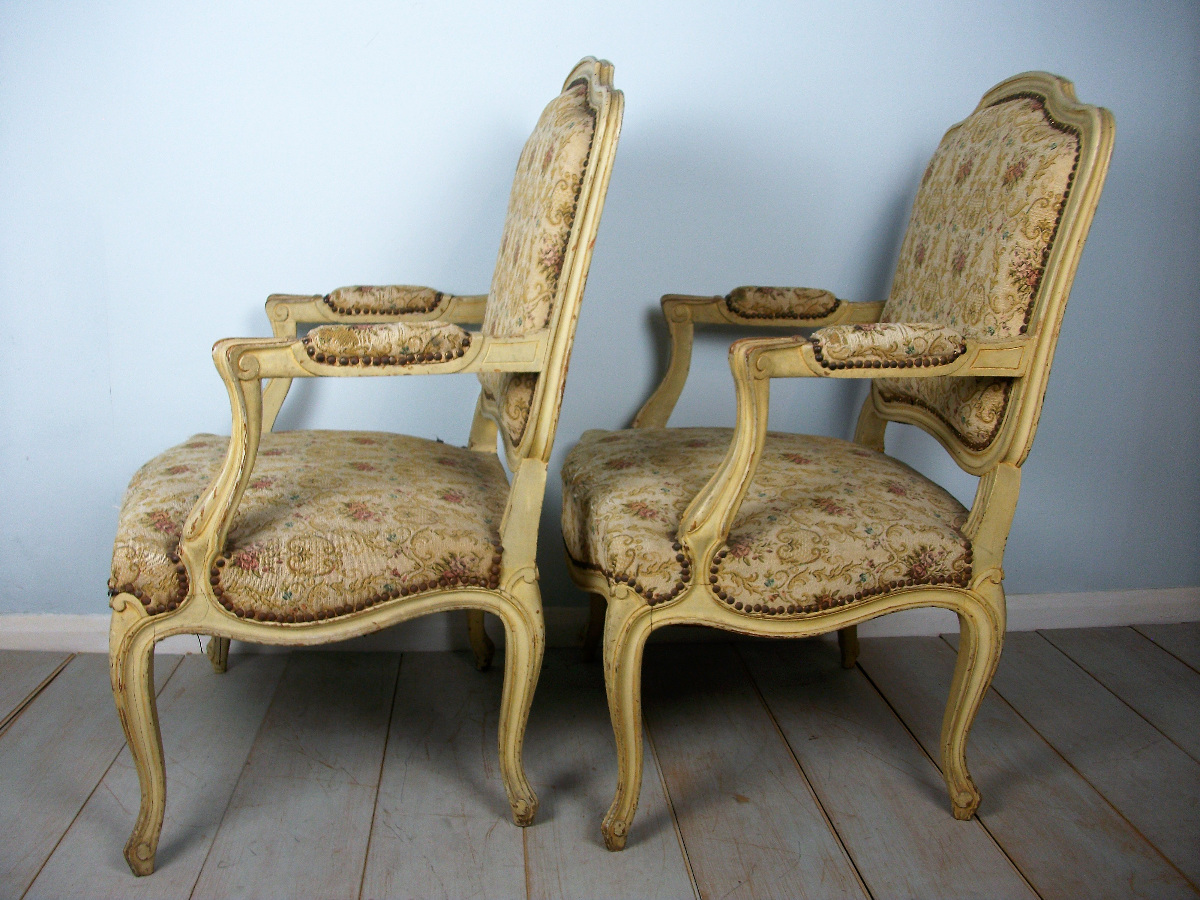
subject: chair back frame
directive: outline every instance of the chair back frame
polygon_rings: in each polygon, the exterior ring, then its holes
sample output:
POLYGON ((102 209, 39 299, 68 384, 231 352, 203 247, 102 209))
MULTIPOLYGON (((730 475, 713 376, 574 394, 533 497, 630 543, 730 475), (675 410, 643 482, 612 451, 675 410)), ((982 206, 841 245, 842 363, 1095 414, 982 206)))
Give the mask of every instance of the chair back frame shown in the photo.
POLYGON ((563 91, 581 82, 588 84, 588 103, 596 116, 590 158, 585 166, 576 215, 568 238, 550 319, 545 328, 527 335, 532 356, 530 370, 539 373, 530 405, 528 423, 516 442, 503 426, 500 406, 502 400, 481 391, 475 427, 483 428, 477 418, 482 417, 497 425, 510 468, 516 472, 524 460, 537 460, 547 465, 552 450, 575 328, 616 150, 624 108, 623 93, 612 88, 613 67, 610 63, 589 58, 581 62, 564 81, 563 91))
MULTIPOLYGON (((641 669, 644 646, 652 631, 671 624, 703 625, 761 637, 807 637, 838 630, 844 665, 853 666, 857 651, 856 625, 890 612, 934 606, 957 613, 962 636, 939 741, 942 770, 955 818, 971 818, 981 798, 966 766, 966 737, 998 663, 1006 626, 1002 559, 1019 492, 1020 471, 1033 439, 1067 297, 1113 151, 1114 121, 1108 110, 1078 103, 1069 81, 1044 73, 1025 73, 1003 82, 985 94, 975 112, 1018 94, 1036 94, 1054 120, 1079 132, 1079 159, 1024 334, 999 340, 967 339, 961 358, 905 371, 906 376, 921 378, 973 377, 1013 379, 1004 420, 994 438, 982 450, 974 450, 939 417, 912 403, 886 401, 874 382, 860 413, 854 441, 882 453, 887 422, 915 424, 934 436, 964 470, 981 478, 964 530, 972 545, 973 563, 969 584, 911 584, 852 604, 784 618, 743 613, 716 594, 717 558, 753 476, 766 439, 770 380, 777 377, 880 378, 887 370, 859 368, 828 369, 819 362, 807 337, 747 338, 733 343, 729 355, 737 402, 737 419, 732 442, 717 470, 683 512, 675 547, 684 563, 686 586, 672 599, 652 606, 628 584, 566 557, 569 573, 579 587, 595 595, 588 635, 599 642, 598 613, 604 613, 602 636, 605 676, 618 756, 617 789, 601 828, 608 849, 623 849, 638 802, 642 773, 641 669)), ((633 428, 664 428, 682 390, 689 368, 695 322, 768 327, 814 327, 873 323, 885 313, 884 303, 846 303, 831 296, 820 311, 749 316, 733 308, 728 297, 665 296, 661 301, 671 340, 671 356, 663 380, 635 417, 633 428)), ((743 293, 788 291, 801 297, 825 294, 807 289, 745 288, 743 293)))
POLYGON ((1115 126, 1112 114, 1106 109, 1077 102, 1072 82, 1042 71, 1019 74, 995 86, 983 96, 974 113, 1021 95, 1040 98, 1050 119, 1078 135, 1078 159, 1030 314, 1024 351, 1012 356, 1014 373, 1002 422, 994 438, 983 449, 972 449, 941 417, 917 405, 885 399, 877 381, 864 404, 863 416, 916 425, 938 440, 963 470, 980 477, 1001 463, 1020 467, 1028 456, 1034 438, 1065 307, 1085 241, 1098 204, 1113 147, 1115 126))

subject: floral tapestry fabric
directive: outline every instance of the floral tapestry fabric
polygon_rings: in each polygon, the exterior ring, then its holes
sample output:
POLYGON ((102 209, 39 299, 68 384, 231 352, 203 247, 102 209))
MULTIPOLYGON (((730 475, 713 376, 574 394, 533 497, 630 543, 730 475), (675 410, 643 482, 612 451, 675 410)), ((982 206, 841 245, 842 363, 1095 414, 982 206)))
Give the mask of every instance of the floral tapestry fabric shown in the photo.
MULTIPOLYGON (((527 335, 548 327, 558 298, 559 282, 595 131, 595 113, 588 101, 588 86, 582 82, 571 85, 547 106, 519 158, 483 324, 484 334, 506 338, 527 335)), ((529 379, 493 375, 481 376, 487 389, 499 399, 503 411, 534 394, 528 387, 529 379), (510 402, 509 391, 519 391, 510 402)), ((506 412, 503 425, 513 442, 518 441, 530 412, 528 404, 514 416, 506 412)))
POLYGON ((440 361, 460 358, 471 343, 470 333, 457 325, 442 322, 390 323, 343 325, 339 324, 321 325, 311 330, 303 340, 308 355, 317 361, 343 365, 361 363, 401 365, 425 361, 440 361))
POLYGON ((827 369, 854 368, 898 368, 944 364, 955 360, 966 351, 963 336, 949 327, 930 324, 885 323, 869 323, 831 326, 814 331, 810 338, 818 362, 827 369))
MULTIPOLYGON (((913 209, 890 293, 881 318, 882 322, 925 322, 943 324, 976 341, 1012 338, 1025 332, 1078 160, 1079 142, 1077 131, 1052 119, 1040 98, 1018 94, 979 111, 947 133, 926 170, 913 209)), ((971 448, 984 449, 998 432, 1008 395, 1007 383, 993 379, 891 379, 878 383, 883 398, 924 407, 943 419, 971 448)))
POLYGON ((733 313, 744 318, 759 319, 816 319, 825 317, 837 309, 841 302, 829 291, 808 288, 744 286, 734 290, 725 298, 727 308, 733 313))
POLYGON ((534 373, 492 373, 483 373, 479 376, 485 391, 492 398, 498 400, 502 427, 510 437, 514 444, 520 442, 528 423, 534 392, 538 383, 538 375, 534 373))
MULTIPOLYGON (((769 433, 759 466, 717 561, 712 590, 735 610, 751 615, 803 615, 852 603, 905 586, 967 583, 971 570, 971 546, 962 531, 968 512, 947 492, 902 463, 857 444, 826 437, 769 433)), ((563 467, 563 529, 567 552, 578 565, 602 571, 611 581, 627 583, 652 605, 674 597, 694 563, 676 548, 676 532, 684 510, 719 466, 732 438, 731 429, 687 428, 591 432, 568 456, 563 467)))
MULTIPOLYGON (((239 615, 267 621, 296 622, 334 617, 408 595, 451 586, 495 586, 499 575, 500 524, 508 493, 508 482, 497 457, 408 436, 365 432, 302 431, 264 434, 250 481, 236 512, 226 546, 211 574, 214 591, 227 609, 239 615)), ((177 553, 183 522, 220 467, 229 441, 225 436, 198 435, 147 463, 133 478, 121 508, 109 590, 136 594, 153 614, 175 607, 188 588, 177 553)))
POLYGON ((386 286, 350 286, 338 288, 325 296, 324 301, 334 311, 344 315, 371 314, 375 315, 428 313, 437 308, 446 295, 427 287, 406 285, 386 286))

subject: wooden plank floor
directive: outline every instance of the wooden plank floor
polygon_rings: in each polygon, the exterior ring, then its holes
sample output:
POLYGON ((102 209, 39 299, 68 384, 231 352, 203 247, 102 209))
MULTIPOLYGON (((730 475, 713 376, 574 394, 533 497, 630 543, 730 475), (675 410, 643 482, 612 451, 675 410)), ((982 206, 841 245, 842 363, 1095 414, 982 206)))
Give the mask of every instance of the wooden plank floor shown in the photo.
POLYGON ((548 652, 526 739, 526 765, 541 802, 537 824, 525 831, 512 826, 497 763, 496 738, 501 672, 478 673, 463 653, 234 655, 226 676, 214 675, 203 656, 159 659, 157 684, 168 768, 168 805, 156 874, 135 880, 120 855, 137 810, 138 786, 109 695, 106 660, 93 654, 0 653, 0 899, 65 897, 606 898, 1200 897, 1200 772, 1196 740, 1200 627, 1191 625, 1012 633, 969 742, 969 761, 984 798, 977 819, 953 821, 940 772, 936 744, 958 636, 864 640, 859 667, 843 671, 832 640, 651 645, 645 654, 646 769, 639 812, 624 853, 605 852, 598 828, 614 788, 615 757, 600 668, 566 649, 548 652))

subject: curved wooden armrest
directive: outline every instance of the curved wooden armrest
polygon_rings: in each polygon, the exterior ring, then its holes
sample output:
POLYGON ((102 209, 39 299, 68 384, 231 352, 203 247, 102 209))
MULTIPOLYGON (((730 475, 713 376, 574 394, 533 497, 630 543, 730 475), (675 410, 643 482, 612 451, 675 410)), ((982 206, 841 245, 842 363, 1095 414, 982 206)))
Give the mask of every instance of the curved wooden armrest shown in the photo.
MULTIPOLYGON (((1034 351, 1033 339, 1027 336, 992 342, 983 342, 961 337, 961 345, 952 353, 916 354, 908 356, 892 354, 887 360, 864 352, 835 364, 822 349, 824 334, 817 332, 810 337, 745 339, 735 342, 730 353, 740 346, 753 354, 763 377, 890 378, 967 377, 979 376, 998 377, 1017 377, 1026 374, 1034 351)), ((887 350, 892 350, 891 335, 885 332, 887 350)))
POLYGON ((190 578, 208 579, 211 568, 224 545, 236 509, 252 473, 262 432, 271 425, 263 408, 270 385, 297 377, 344 377, 435 374, 493 371, 540 372, 546 363, 548 331, 530 337, 505 339, 473 334, 462 353, 439 359, 385 357, 342 362, 340 358, 318 362, 311 342, 290 338, 227 339, 216 342, 211 355, 231 402, 231 437, 223 465, 184 523, 179 552, 190 578), (265 391, 261 382, 271 379, 265 391))
POLYGON ((830 292, 804 288, 740 287, 726 296, 695 296, 668 294, 662 297, 661 304, 670 335, 671 350, 667 370, 661 382, 634 418, 633 427, 664 427, 682 391, 689 372, 695 323, 757 327, 817 328, 837 324, 877 322, 882 312, 883 302, 850 302, 838 299, 830 292))
POLYGON ((1031 336, 999 342, 978 342, 965 338, 960 355, 946 361, 931 358, 901 371, 881 364, 830 369, 817 355, 818 334, 811 338, 797 337, 741 339, 730 347, 729 358, 735 386, 737 416, 732 441, 719 467, 683 513, 678 539, 686 545, 700 572, 708 570, 713 554, 721 548, 752 480, 764 446, 767 429, 770 378, 782 377, 873 378, 899 377, 908 378, 994 376, 1016 377, 1025 374, 1035 345, 1031 336))

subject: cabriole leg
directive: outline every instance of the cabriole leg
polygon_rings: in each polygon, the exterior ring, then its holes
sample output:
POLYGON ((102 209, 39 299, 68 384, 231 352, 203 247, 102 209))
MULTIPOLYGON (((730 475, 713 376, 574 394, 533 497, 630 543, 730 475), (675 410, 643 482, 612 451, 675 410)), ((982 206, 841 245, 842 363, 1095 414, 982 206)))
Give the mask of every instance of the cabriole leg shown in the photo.
POLYGON ((468 630, 470 646, 474 655, 477 670, 484 671, 489 668, 493 660, 495 645, 488 635, 485 628, 484 612, 480 610, 468 610, 468 630))
POLYGON ((149 628, 137 629, 138 620, 145 618, 145 611, 127 612, 137 601, 125 603, 120 595, 114 601, 113 625, 110 640, 110 673, 116 706, 137 771, 141 790, 141 800, 137 821, 123 853, 134 875, 147 875, 154 871, 154 862, 165 810, 165 771, 154 689, 153 668, 154 632, 149 628), (125 609, 116 608, 119 602, 125 609))
POLYGON ((206 654, 210 661, 215 672, 219 674, 226 672, 227 668, 230 639, 213 635, 209 640, 206 647, 206 654))
POLYGON ((544 626, 539 607, 531 614, 506 616, 505 673, 499 722, 499 747, 501 772, 515 823, 524 827, 532 824, 538 807, 537 798, 527 779, 523 763, 523 742, 530 706, 540 671, 545 640, 544 626))
POLYGON ((625 848, 628 832, 637 808, 642 777, 643 755, 641 692, 641 674, 644 645, 652 629, 647 609, 637 601, 624 596, 609 602, 604 631, 604 669, 609 708, 616 741, 618 764, 618 782, 614 798, 601 826, 606 847, 612 852, 625 848))
POLYGON ((1003 638, 1003 624, 984 610, 977 608, 966 614, 959 613, 960 635, 958 654, 948 701, 943 720, 940 743, 943 774, 950 794, 954 818, 962 820, 969 819, 979 806, 981 795, 969 773, 966 762, 966 742, 971 725, 990 684, 999 659, 1003 638))

